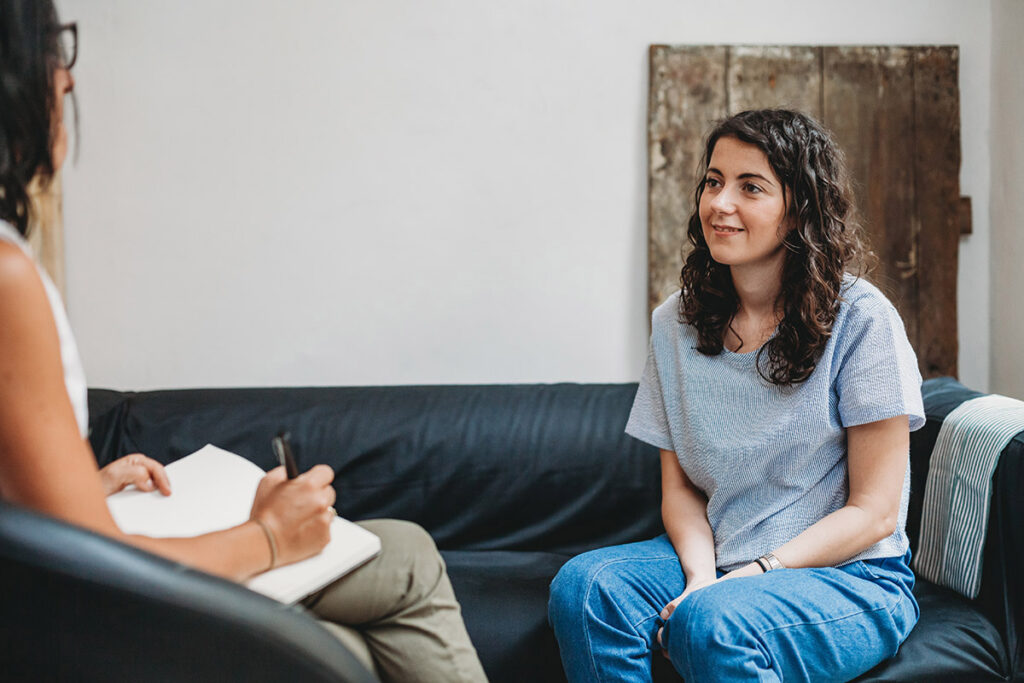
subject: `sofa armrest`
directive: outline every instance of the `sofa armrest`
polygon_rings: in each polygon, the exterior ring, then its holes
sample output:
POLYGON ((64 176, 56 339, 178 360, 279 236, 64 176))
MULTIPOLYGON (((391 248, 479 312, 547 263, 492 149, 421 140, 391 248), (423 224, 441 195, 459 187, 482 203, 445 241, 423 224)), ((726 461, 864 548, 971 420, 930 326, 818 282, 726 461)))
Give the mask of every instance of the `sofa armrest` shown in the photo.
MULTIPOLYGON (((1024 434, 1017 434, 1003 450, 993 477, 989 517, 983 556, 981 589, 976 602, 1003 634, 1007 654, 1016 680, 1024 680, 1024 585, 1020 579, 1024 574, 1024 492, 1024 434)), ((922 389, 927 420, 925 427, 912 435, 912 484, 911 509, 908 518, 908 530, 915 548, 930 454, 944 418, 963 402, 984 395, 965 387, 952 378, 944 377, 925 381, 922 389)))
POLYGON ((982 588, 979 598, 985 610, 1003 630, 1015 680, 1024 680, 1024 583, 1024 477, 1024 438, 1018 434, 1003 451, 993 479, 993 490, 982 571, 982 588))

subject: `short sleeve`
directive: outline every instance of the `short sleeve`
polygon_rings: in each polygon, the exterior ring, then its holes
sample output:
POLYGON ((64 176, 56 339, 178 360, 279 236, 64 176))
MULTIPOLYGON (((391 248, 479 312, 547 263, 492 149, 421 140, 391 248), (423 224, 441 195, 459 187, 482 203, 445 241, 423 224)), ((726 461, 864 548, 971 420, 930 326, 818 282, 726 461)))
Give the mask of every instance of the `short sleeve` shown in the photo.
POLYGON ((902 320, 892 304, 883 298, 865 297, 852 302, 837 343, 839 369, 835 384, 838 400, 839 417, 844 428, 904 415, 908 415, 910 432, 919 429, 925 422, 921 389, 921 378, 915 354, 908 340, 902 320))
POLYGON ((625 430, 627 434, 661 449, 675 451, 672 443, 657 364, 653 348, 653 344, 649 344, 648 355, 625 430))

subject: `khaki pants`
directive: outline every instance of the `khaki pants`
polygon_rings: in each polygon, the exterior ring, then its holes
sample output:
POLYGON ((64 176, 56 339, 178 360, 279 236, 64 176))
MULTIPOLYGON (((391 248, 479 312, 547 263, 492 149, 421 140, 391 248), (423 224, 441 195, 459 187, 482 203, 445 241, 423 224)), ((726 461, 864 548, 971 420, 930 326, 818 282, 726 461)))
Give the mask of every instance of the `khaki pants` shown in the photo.
POLYGON ((384 681, 436 683, 486 681, 486 677, 465 628, 444 564, 430 536, 417 524, 396 520, 369 520, 359 524, 382 539, 382 551, 376 558, 326 588, 317 596, 308 601, 309 607, 328 629, 368 668, 384 681))

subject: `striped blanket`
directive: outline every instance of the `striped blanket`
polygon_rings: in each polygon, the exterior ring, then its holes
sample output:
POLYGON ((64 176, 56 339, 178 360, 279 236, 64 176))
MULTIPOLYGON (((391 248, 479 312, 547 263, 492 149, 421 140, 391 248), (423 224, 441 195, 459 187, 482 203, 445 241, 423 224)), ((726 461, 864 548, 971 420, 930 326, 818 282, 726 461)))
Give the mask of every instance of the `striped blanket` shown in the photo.
POLYGON ((914 560, 914 570, 929 581, 951 588, 970 598, 977 597, 980 588, 982 555, 988 520, 993 476, 1000 454, 1014 436, 1024 430, 1024 402, 999 395, 988 395, 966 401, 949 413, 942 425, 932 453, 925 490, 919 545, 914 560))

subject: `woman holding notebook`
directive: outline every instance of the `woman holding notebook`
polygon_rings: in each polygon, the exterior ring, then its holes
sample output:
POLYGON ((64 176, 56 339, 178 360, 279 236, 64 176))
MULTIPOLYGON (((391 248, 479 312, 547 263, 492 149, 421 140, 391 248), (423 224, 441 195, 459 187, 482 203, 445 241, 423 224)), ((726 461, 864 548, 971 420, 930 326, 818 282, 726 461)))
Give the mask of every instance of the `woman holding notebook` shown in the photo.
MULTIPOLYGON (((123 534, 110 516, 104 497, 130 484, 172 495, 161 465, 141 454, 130 455, 99 471, 85 436, 87 428, 86 381, 58 291, 35 262, 25 239, 38 212, 32 197, 62 168, 69 140, 63 121, 63 102, 75 84, 70 72, 77 52, 77 26, 59 23, 51 0, 9 0, 0 11, 0 497, 214 574, 237 580, 317 554, 328 540, 335 496, 332 469, 321 464, 289 481, 282 467, 271 471, 261 482, 247 523, 198 537, 161 539, 123 534)), ((382 538, 382 554, 326 588, 312 610, 386 681, 480 681, 486 679, 467 634, 444 565, 428 534, 412 523, 378 519, 364 525, 382 538), (344 626, 353 626, 366 645, 344 626)))

